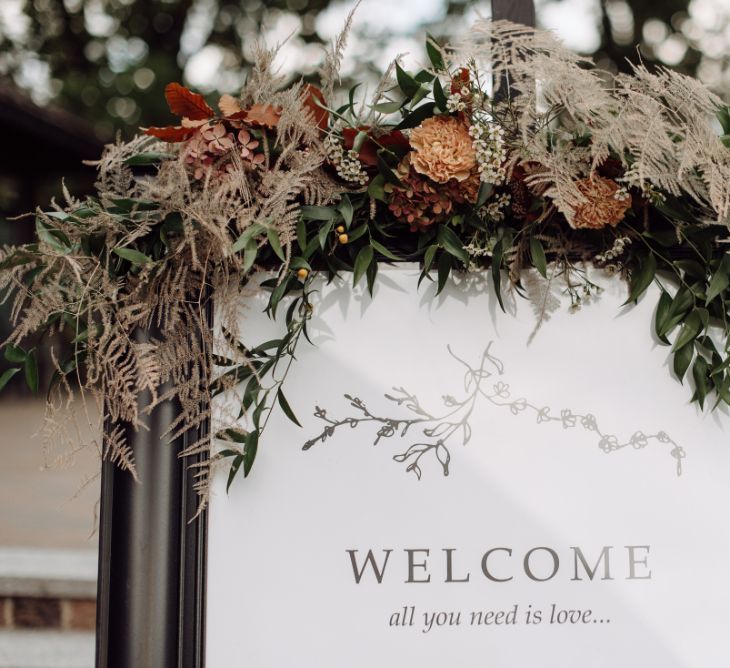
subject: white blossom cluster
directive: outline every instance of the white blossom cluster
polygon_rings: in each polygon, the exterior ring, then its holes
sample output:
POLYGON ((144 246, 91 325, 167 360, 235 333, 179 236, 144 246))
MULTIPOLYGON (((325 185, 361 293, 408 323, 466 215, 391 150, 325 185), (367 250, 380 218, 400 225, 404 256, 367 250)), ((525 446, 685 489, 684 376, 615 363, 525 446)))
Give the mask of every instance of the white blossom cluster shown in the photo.
POLYGON ((509 193, 501 193, 483 207, 483 216, 490 221, 499 222, 503 220, 505 216, 505 210, 511 201, 511 197, 509 193))
POLYGON ((447 99, 446 106, 447 110, 452 113, 459 112, 466 110, 467 105, 461 93, 455 93, 450 95, 447 99))
POLYGON ((343 180, 363 186, 367 184, 368 178, 362 164, 359 159, 357 150, 351 149, 346 151, 342 143, 342 139, 334 133, 329 133, 324 141, 325 148, 328 158, 335 168, 337 173, 343 180))
POLYGON ((486 123, 476 123, 470 127, 469 132, 473 140, 473 145, 476 155, 481 181, 494 184, 500 184, 504 182, 506 176, 504 166, 507 156, 504 139, 504 130, 495 123, 488 122, 486 123))
POLYGON ((614 260, 618 259, 625 251, 627 246, 633 242, 629 237, 624 236, 617 238, 611 248, 602 253, 595 256, 595 261, 599 263, 610 263, 614 260))

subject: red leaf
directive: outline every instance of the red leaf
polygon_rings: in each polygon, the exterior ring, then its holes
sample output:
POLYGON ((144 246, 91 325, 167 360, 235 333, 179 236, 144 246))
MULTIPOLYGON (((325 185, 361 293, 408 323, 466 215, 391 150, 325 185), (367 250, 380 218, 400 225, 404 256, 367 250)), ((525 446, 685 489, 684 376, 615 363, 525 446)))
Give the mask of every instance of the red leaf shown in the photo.
MULTIPOLYGON (((369 136, 364 141, 360 149, 358 157, 363 164, 369 167, 373 167, 377 166, 377 152, 381 147, 386 148, 399 148, 407 150, 409 146, 408 140, 401 132, 396 130, 384 135, 380 136, 374 142, 369 136)), ((353 147, 356 136, 361 131, 369 132, 371 128, 367 126, 362 126, 358 128, 344 128, 342 131, 345 149, 349 150, 353 147)))
POLYGON ((326 132, 328 128, 329 116, 329 112, 321 107, 317 103, 325 104, 324 96, 321 90, 317 87, 311 84, 305 84, 303 88, 302 101, 303 106, 312 113, 313 118, 317 126, 322 132, 326 132))
POLYGON ((147 135, 153 136, 164 141, 173 143, 183 141, 193 136, 197 131, 196 127, 167 126, 165 127, 151 127, 142 129, 143 133, 147 135))
POLYGON ((187 118, 193 120, 202 120, 210 118, 214 116, 214 112, 201 95, 192 92, 178 83, 168 83, 165 89, 165 96, 171 111, 178 116, 187 118))

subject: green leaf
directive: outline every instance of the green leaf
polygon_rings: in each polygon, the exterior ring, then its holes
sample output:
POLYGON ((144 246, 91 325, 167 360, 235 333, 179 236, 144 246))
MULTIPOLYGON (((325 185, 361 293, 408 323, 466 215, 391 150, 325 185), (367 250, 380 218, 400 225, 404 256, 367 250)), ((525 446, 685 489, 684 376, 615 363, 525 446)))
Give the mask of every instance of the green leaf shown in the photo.
POLYGON ((255 263, 258 253, 258 248, 255 243, 256 242, 250 241, 250 247, 244 250, 243 265, 242 270, 244 274, 248 273, 255 263))
POLYGON ((674 297, 668 314, 663 323, 660 332, 660 336, 665 336, 670 332, 684 319, 694 302, 694 297, 691 291, 683 285, 677 292, 674 297))
POLYGON ((373 249, 385 257, 394 261, 401 261, 402 259, 389 250, 375 239, 371 239, 371 244, 373 249))
POLYGON ((444 112, 447 111, 447 98, 445 94, 441 83, 438 77, 434 79, 433 86, 433 93, 436 106, 438 109, 444 112))
POLYGON ((155 152, 144 152, 132 156, 123 161, 126 166, 141 166, 157 164, 163 160, 170 159, 176 157, 172 154, 155 152))
POLYGON ((12 377, 16 375, 20 370, 20 368, 12 368, 5 371, 0 376, 0 390, 1 392, 8 383, 12 377))
POLYGON ((231 464, 227 481, 226 487, 226 491, 228 494, 229 489, 239 470, 244 458, 242 454, 236 454, 231 464))
POLYGON ((438 245, 432 243, 426 250, 424 254, 424 263, 423 272, 427 274, 430 270, 435 254, 438 249, 438 245))
POLYGON ((539 273, 545 278, 547 278, 547 265, 545 252, 541 242, 535 237, 530 237, 530 253, 533 264, 539 273))
POLYGON ((348 195, 344 193, 337 208, 340 213, 341 214, 346 226, 349 228, 352 223, 354 213, 354 209, 351 201, 348 195))
POLYGON ((278 402, 286 416, 295 424, 300 427, 302 426, 296 417, 287 400, 280 386, 277 392, 277 398, 278 402))
POLYGON ((328 237, 334 227, 334 222, 335 221, 331 220, 321 227, 318 234, 318 241, 321 249, 324 250, 328 237))
POLYGON ((678 350, 694 340, 700 332, 702 328, 702 319, 698 309, 694 309, 689 315, 684 322, 675 342, 673 348, 674 351, 678 350))
POLYGON ((442 71, 445 69, 445 65, 441 51, 437 42, 430 34, 427 34, 426 49, 430 61, 435 71, 442 71))
POLYGON ((12 345, 8 345, 5 349, 4 354, 5 359, 12 363, 17 363, 21 364, 24 363, 27 355, 25 351, 21 347, 12 345))
POLYGON ((701 408, 704 408, 704 400, 709 392, 708 375, 708 364, 702 355, 698 355, 693 366, 692 371, 696 389, 695 396, 701 408))
POLYGON ((447 251, 451 255, 457 258, 466 266, 469 261, 469 256, 461 241, 454 231, 445 225, 440 225, 438 230, 437 239, 439 245, 447 251))
POLYGON ((281 300, 288 290, 290 283, 294 278, 290 275, 275 287, 270 297, 268 307, 275 318, 277 307, 281 300))
POLYGON ((713 275, 707 293, 706 300, 706 304, 708 304, 719 295, 725 291, 730 285, 730 255, 725 254, 718 268, 713 275))
POLYGON ((368 267, 373 260, 374 256, 373 247, 368 244, 361 249, 355 259, 354 268, 353 285, 357 285, 360 279, 365 273, 368 267))
POLYGON ((130 262, 135 265, 144 265, 152 262, 151 258, 140 251, 130 248, 114 248, 113 252, 120 257, 130 262))
POLYGON ((402 183, 395 173, 382 157, 381 152, 378 152, 377 157, 377 165, 380 175, 383 176, 384 180, 396 186, 402 186, 402 183))
POLYGON ((33 394, 37 394, 39 381, 37 361, 35 353, 31 350, 26 356, 24 362, 24 372, 27 385, 33 394))
POLYGON ((301 215, 306 219, 313 220, 327 221, 336 219, 338 216, 338 212, 333 208, 321 206, 301 206, 301 215))
POLYGON ((285 255, 278 235, 276 231, 272 228, 267 228, 267 237, 270 245, 272 249, 279 258, 283 261, 285 261, 285 255))
POLYGON ((434 115, 435 106, 435 102, 427 102, 414 110, 395 127, 394 130, 400 130, 413 128, 421 124, 425 119, 434 115))
POLYGON ((379 113, 390 114, 397 112, 404 104, 401 102, 394 102, 388 102, 376 104, 371 107, 374 111, 379 113))
POLYGON ((440 294, 446 284, 453 265, 452 256, 446 253, 442 253, 439 258, 438 265, 438 272, 437 290, 436 295, 440 294))
POLYGON ((256 430, 249 433, 244 449, 243 457, 244 477, 247 477, 250 473, 252 468, 258 451, 259 431, 256 430))
POLYGON ((475 206, 476 210, 477 209, 481 208, 486 202, 493 192, 494 188, 493 184, 485 182, 481 182, 475 206))
POLYGON ((420 83, 412 76, 408 73, 396 62, 395 64, 396 68, 396 77, 399 86, 405 95, 410 98, 417 93, 420 87, 420 83))
POLYGON ((669 315, 672 302, 672 299, 669 293, 664 290, 662 290, 660 298, 658 302, 655 317, 655 331, 656 335, 661 342, 666 345, 670 344, 664 332, 664 327, 669 315))
POLYGON ((46 243, 59 253, 66 253, 70 250, 71 244, 69 239, 62 231, 48 228, 44 225, 40 217, 36 217, 36 232, 38 239, 46 243))
POLYGON ((674 352, 673 365, 674 371, 680 381, 682 381, 691 363, 694 356, 694 344, 691 342, 674 352))
POLYGON ((501 290, 501 267, 504 248, 504 237, 495 244, 493 251, 491 269, 495 292, 500 306, 503 312, 506 312, 503 301, 501 290))
POLYGON ((258 223, 254 223, 247 227, 233 244, 231 248, 231 252, 236 253, 246 248, 252 239, 265 230, 264 226, 258 223))
POLYGON ((646 290, 652 282, 656 273, 657 266, 656 259, 653 253, 649 253, 637 269, 632 272, 629 284, 629 296, 625 303, 626 304, 637 301, 646 290))
POLYGON ((371 199, 383 202, 387 202, 385 195, 384 187, 385 180, 382 175, 378 174, 371 182, 368 188, 368 195, 371 199))
POLYGON ((307 232, 306 225, 302 217, 300 217, 297 223, 297 240, 301 251, 305 250, 307 246, 307 232))

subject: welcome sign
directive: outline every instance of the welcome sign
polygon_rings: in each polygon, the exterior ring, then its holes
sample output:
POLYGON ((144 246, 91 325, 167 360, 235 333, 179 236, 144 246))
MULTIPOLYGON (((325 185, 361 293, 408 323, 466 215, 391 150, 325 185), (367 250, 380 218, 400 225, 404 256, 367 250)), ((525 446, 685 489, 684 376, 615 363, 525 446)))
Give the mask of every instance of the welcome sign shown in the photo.
MULTIPOLYGON (((320 286, 311 331, 316 348, 301 344, 285 390, 303 428, 275 415, 266 430, 252 475, 225 492, 226 475, 222 470, 214 481, 209 520, 207 619, 207 666, 316 666, 324 668, 387 666, 520 668, 531 665, 559 665, 568 668, 704 668, 727 665, 730 654, 727 556, 730 551, 730 527, 725 516, 730 505, 730 417, 719 411, 700 414, 681 385, 667 379, 666 351, 647 338, 655 295, 621 311, 626 286, 614 277, 595 277, 605 290, 577 313, 562 305, 536 333, 534 308, 524 299, 511 305, 512 314, 502 313, 483 275, 471 275, 449 285, 440 297, 426 284, 416 293, 418 268, 383 269, 376 299, 341 282, 320 286)), ((266 296, 261 294, 242 305, 243 330, 253 344, 278 334, 279 325, 262 315, 266 296)))

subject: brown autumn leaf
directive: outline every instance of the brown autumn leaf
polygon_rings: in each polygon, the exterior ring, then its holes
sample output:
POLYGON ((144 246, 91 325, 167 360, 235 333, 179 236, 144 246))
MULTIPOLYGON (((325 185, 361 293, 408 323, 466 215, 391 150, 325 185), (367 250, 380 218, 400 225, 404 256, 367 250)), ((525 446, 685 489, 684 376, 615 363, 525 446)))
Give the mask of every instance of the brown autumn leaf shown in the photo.
POLYGON ((310 111, 317 126, 322 132, 326 132, 328 128, 329 116, 329 112, 321 107, 318 103, 325 104, 324 96, 321 90, 317 87, 311 84, 305 84, 303 88, 302 97, 302 103, 305 108, 310 111))
POLYGON ((147 135, 153 136, 166 142, 174 143, 183 141, 193 136, 198 129, 195 127, 168 126, 164 127, 154 127, 142 128, 142 132, 147 135))
POLYGON ((254 104, 243 112, 243 120, 251 124, 266 127, 272 129, 278 125, 282 111, 281 107, 277 107, 270 105, 254 104))
POLYGON ((229 94, 223 94, 219 100, 218 107, 224 117, 229 117, 242 111, 241 103, 235 98, 229 94))
POLYGON ((214 111, 200 94, 194 93, 180 84, 173 82, 167 85, 165 89, 165 96, 171 111, 178 116, 185 117, 191 120, 202 120, 210 118, 214 116, 214 111))

